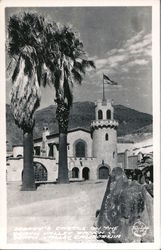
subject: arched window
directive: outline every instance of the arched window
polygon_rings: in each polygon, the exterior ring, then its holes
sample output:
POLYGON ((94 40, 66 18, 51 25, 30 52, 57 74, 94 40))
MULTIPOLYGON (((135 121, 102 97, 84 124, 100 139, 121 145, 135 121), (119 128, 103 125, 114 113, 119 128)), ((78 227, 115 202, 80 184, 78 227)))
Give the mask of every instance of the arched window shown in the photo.
POLYGON ((75 166, 72 170, 72 178, 79 178, 79 169, 76 167, 75 166))
POLYGON ((78 157, 85 157, 85 142, 81 141, 80 141, 76 143, 75 148, 75 156, 78 157))
POLYGON ((106 118, 109 119, 111 119, 111 110, 107 110, 106 114, 106 118))
POLYGON ((108 141, 109 137, 107 132, 105 135, 105 140, 108 141))
POLYGON ((98 113, 98 118, 99 120, 103 119, 103 115, 102 110, 99 110, 98 113))

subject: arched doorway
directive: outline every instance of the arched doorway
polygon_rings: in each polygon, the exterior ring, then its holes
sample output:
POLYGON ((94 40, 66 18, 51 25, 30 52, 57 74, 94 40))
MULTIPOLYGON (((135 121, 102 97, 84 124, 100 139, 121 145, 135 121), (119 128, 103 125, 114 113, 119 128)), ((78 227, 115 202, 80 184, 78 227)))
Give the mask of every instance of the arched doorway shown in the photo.
POLYGON ((47 181, 48 177, 47 169, 39 162, 35 162, 33 163, 35 175, 35 181, 47 181))
POLYGON ((83 167, 82 176, 84 179, 85 180, 89 180, 89 171, 90 173, 89 168, 85 167, 84 169, 83 167))
POLYGON ((75 166, 72 170, 72 178, 79 178, 79 169, 76 167, 75 166))
POLYGON ((109 175, 109 168, 103 165, 99 168, 98 173, 98 179, 108 179, 109 175))

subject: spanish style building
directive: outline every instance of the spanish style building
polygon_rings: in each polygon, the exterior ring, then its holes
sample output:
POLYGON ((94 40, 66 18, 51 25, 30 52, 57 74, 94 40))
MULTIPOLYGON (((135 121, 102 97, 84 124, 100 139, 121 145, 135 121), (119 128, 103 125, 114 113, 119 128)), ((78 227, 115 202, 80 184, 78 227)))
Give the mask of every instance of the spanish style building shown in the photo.
MULTIPOLYGON (((114 111, 113 102, 105 100, 98 100, 95 104, 95 120, 91 122, 89 130, 81 128, 76 128, 68 131, 67 139, 68 161, 69 177, 70 181, 107 179, 111 170, 116 166, 120 166, 125 169, 136 168, 137 164, 141 159, 143 150, 149 153, 152 153, 152 140, 147 143, 143 142, 138 149, 133 142, 119 141, 117 137, 117 127, 119 126, 118 122, 114 119, 114 111), (143 148, 145 144, 146 149, 143 148)), ((59 134, 51 134, 47 126, 43 128, 43 133, 41 137, 34 140, 34 157, 35 179, 36 181, 47 182, 55 182, 58 176, 58 169, 59 139, 59 134)), ((7 163, 7 181, 21 181, 23 170, 23 145, 15 145, 13 148, 13 153, 12 157, 9 157, 7 163)))

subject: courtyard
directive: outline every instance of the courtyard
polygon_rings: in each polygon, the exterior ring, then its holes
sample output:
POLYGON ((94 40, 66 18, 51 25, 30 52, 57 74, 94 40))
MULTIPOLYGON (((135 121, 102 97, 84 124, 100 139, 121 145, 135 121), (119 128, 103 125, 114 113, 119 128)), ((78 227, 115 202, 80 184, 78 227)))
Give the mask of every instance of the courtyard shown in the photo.
POLYGON ((96 181, 75 182, 68 184, 47 184, 38 186, 37 190, 25 192, 20 191, 21 183, 19 182, 11 182, 7 184, 8 226, 8 243, 45 243, 68 242, 76 243, 87 242, 99 242, 96 238, 96 230, 94 226, 96 210, 100 208, 107 184, 107 180, 100 180, 96 181))

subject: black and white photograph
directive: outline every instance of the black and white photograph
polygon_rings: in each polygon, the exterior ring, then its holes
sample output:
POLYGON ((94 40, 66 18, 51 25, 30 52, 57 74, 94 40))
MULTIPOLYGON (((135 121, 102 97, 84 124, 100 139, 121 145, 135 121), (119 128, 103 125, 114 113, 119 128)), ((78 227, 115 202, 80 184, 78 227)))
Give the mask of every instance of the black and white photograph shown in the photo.
POLYGON ((1 0, 0 5, 2 16, 1 24, 3 36, 1 54, 4 61, 1 66, 1 95, 3 95, 0 108, 3 122, 1 122, 3 146, 0 157, 2 161, 0 180, 4 189, 1 199, 0 220, 5 219, 1 230, 5 237, 0 240, 0 248, 5 249, 88 249, 159 249, 160 219, 160 136, 159 124, 160 117, 159 30, 160 0, 140 1, 108 1, 96 4, 74 1, 67 3, 50 1, 45 3, 36 1, 5 1, 1 0))

